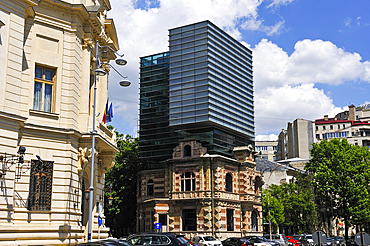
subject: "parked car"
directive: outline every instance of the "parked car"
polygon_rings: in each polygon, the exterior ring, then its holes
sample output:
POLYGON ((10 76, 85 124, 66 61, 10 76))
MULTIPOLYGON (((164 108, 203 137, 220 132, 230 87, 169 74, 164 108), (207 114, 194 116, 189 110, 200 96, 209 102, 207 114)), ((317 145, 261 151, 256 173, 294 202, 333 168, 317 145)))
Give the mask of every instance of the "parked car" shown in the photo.
POLYGON ((190 245, 188 241, 182 236, 171 233, 157 233, 150 232, 146 233, 143 233, 131 235, 126 239, 131 243, 136 246, 143 245, 154 245, 158 246, 162 245, 171 246, 188 246, 190 245))
POLYGON ((314 245, 315 244, 313 240, 312 234, 309 234, 305 235, 306 240, 312 245, 314 245))
POLYGON ((335 236, 333 237, 334 245, 339 246, 344 246, 346 245, 346 241, 345 241, 344 237, 339 236, 335 236))
POLYGON ((79 246, 133 246, 133 244, 127 241, 118 239, 107 239, 98 241, 90 242, 89 242, 77 244, 79 246))
POLYGON ((254 245, 253 242, 252 242, 245 238, 240 238, 230 237, 232 238, 228 238, 222 241, 221 241, 223 246, 252 246, 254 245))
POLYGON ((332 237, 327 237, 327 239, 326 243, 322 244, 325 246, 325 245, 328 246, 335 246, 335 244, 333 243, 335 243, 332 237))
POLYGON ((346 242, 346 246, 356 246, 357 245, 355 241, 355 236, 353 235, 351 236, 349 236, 346 242))
POLYGON ((258 236, 245 236, 247 237, 243 237, 254 243, 254 246, 278 246, 280 245, 276 242, 270 241, 269 242, 266 238, 258 236))
MULTIPOLYGON (((280 246, 288 246, 288 241, 286 237, 284 236, 286 235, 280 234, 271 234, 272 241, 278 242, 280 246)), ((269 240, 270 240, 270 234, 265 234, 264 237, 265 238, 269 240)))
POLYGON ((216 238, 211 235, 198 235, 199 239, 198 246, 222 246, 222 245, 221 241, 217 240, 216 238))
POLYGON ((300 246, 301 244, 299 240, 300 240, 301 236, 293 235, 288 235, 290 236, 286 236, 288 240, 288 242, 292 243, 294 246, 300 246))

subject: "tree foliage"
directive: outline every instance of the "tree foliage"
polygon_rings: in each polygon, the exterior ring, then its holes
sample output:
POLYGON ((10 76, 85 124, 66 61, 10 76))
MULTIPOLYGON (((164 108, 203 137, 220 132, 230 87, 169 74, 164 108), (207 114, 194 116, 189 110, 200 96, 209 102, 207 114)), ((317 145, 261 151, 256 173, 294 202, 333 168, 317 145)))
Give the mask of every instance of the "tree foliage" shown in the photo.
POLYGON ((334 218, 344 219, 345 229, 345 236, 348 237, 348 226, 355 225, 367 229, 370 221, 370 199, 369 192, 370 170, 369 162, 370 158, 370 152, 366 147, 358 146, 349 144, 346 139, 341 140, 334 138, 329 141, 323 140, 318 144, 314 143, 311 152, 312 159, 306 165, 305 169, 313 174, 316 198, 319 207, 324 208, 320 211, 325 211, 325 207, 330 209, 334 218))
POLYGON ((129 135, 125 136, 116 132, 118 141, 117 140, 117 145, 120 151, 120 152, 116 154, 115 161, 115 165, 110 169, 108 171, 105 178, 105 205, 106 225, 113 229, 114 236, 121 236, 119 233, 127 234, 127 232, 133 232, 136 222, 136 207, 137 173, 141 168, 138 156, 138 138, 133 138, 129 135), (108 206, 108 197, 113 196, 113 202, 112 206, 108 206))
POLYGON ((268 190, 264 190, 262 193, 263 207, 263 221, 265 224, 269 224, 269 220, 271 219, 272 233, 277 233, 277 229, 285 220, 284 207, 282 203, 276 198, 271 196, 270 192, 268 190), (270 214, 269 212, 270 209, 270 214))
MULTIPOLYGON (((277 214, 284 214, 284 219, 280 219, 278 223, 287 235, 288 234, 312 233, 313 232, 316 219, 315 206, 312 189, 310 185, 310 176, 299 174, 298 175, 294 183, 285 183, 279 186, 275 185, 272 185, 269 187, 272 198, 278 201, 282 204, 284 211, 283 213, 276 213, 274 206, 270 208, 274 215, 277 214)), ((268 222, 268 214, 266 214, 267 220, 268 222)))

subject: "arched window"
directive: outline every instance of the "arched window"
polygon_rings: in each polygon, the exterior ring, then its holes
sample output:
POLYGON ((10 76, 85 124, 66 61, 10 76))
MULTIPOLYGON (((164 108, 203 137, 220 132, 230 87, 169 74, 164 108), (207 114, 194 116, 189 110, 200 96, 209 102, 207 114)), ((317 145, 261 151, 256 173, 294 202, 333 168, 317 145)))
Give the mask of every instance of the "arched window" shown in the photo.
POLYGON ((154 194, 154 183, 152 179, 150 179, 147 183, 147 196, 153 196, 154 194))
POLYGON ((229 173, 226 174, 225 183, 225 191, 230 192, 232 192, 232 175, 229 173))
POLYGON ((258 226, 257 213, 254 211, 252 211, 251 219, 252 225, 252 231, 256 231, 254 232, 258 231, 258 226))
POLYGON ((186 172, 181 175, 181 191, 195 191, 195 174, 192 172, 186 172))
POLYGON ((191 157, 191 149, 190 145, 185 145, 184 147, 183 156, 186 157, 191 157))

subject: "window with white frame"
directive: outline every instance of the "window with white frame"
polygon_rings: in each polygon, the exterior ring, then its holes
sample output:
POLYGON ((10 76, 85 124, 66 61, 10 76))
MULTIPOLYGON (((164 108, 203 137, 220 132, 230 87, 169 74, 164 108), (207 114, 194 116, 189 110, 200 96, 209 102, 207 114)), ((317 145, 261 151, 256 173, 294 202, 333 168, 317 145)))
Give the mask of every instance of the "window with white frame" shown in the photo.
POLYGON ((186 172, 181 175, 181 191, 195 191, 195 174, 192 172, 186 172))

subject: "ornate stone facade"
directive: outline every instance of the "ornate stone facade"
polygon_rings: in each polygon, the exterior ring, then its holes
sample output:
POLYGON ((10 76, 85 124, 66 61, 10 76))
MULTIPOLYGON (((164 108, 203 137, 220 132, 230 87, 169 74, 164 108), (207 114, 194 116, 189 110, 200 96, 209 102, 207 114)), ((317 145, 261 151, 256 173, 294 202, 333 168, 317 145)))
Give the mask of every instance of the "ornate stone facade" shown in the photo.
POLYGON ((210 155, 206 153, 206 149, 193 139, 183 139, 174 150, 172 159, 165 161, 166 169, 144 170, 139 173, 138 182, 139 189, 137 219, 138 231, 155 231, 155 223, 161 223, 162 231, 185 234, 189 237, 195 234, 211 234, 221 239, 233 236, 237 237, 249 235, 262 235, 262 206, 260 193, 262 184, 260 174, 257 170, 254 162, 255 152, 251 146, 234 148, 235 159, 216 155, 210 155))
MULTIPOLYGON (((103 202, 104 177, 107 170, 114 165, 114 157, 117 150, 115 133, 110 131, 93 113, 93 97, 94 80, 92 76, 95 65, 95 46, 97 39, 102 46, 108 46, 117 51, 119 47, 113 20, 106 17, 111 7, 108 0, 0 0, 0 80, 0 245, 73 245, 87 239, 88 215, 88 203, 84 196, 85 191, 90 187, 90 179, 94 179, 94 197, 88 198, 93 200, 93 240, 98 239, 98 208, 103 202), (96 122, 95 155, 95 175, 90 177, 93 120, 96 122), (21 152, 20 146, 25 147, 25 153, 21 152)), ((97 85, 96 112, 104 112, 107 96, 107 76, 100 78, 97 85)), ((100 228, 100 238, 108 237, 108 229, 103 224, 100 228)), ((107 62, 116 57, 111 50, 105 58, 107 62)), ((104 212, 100 213, 104 220, 104 212)))

